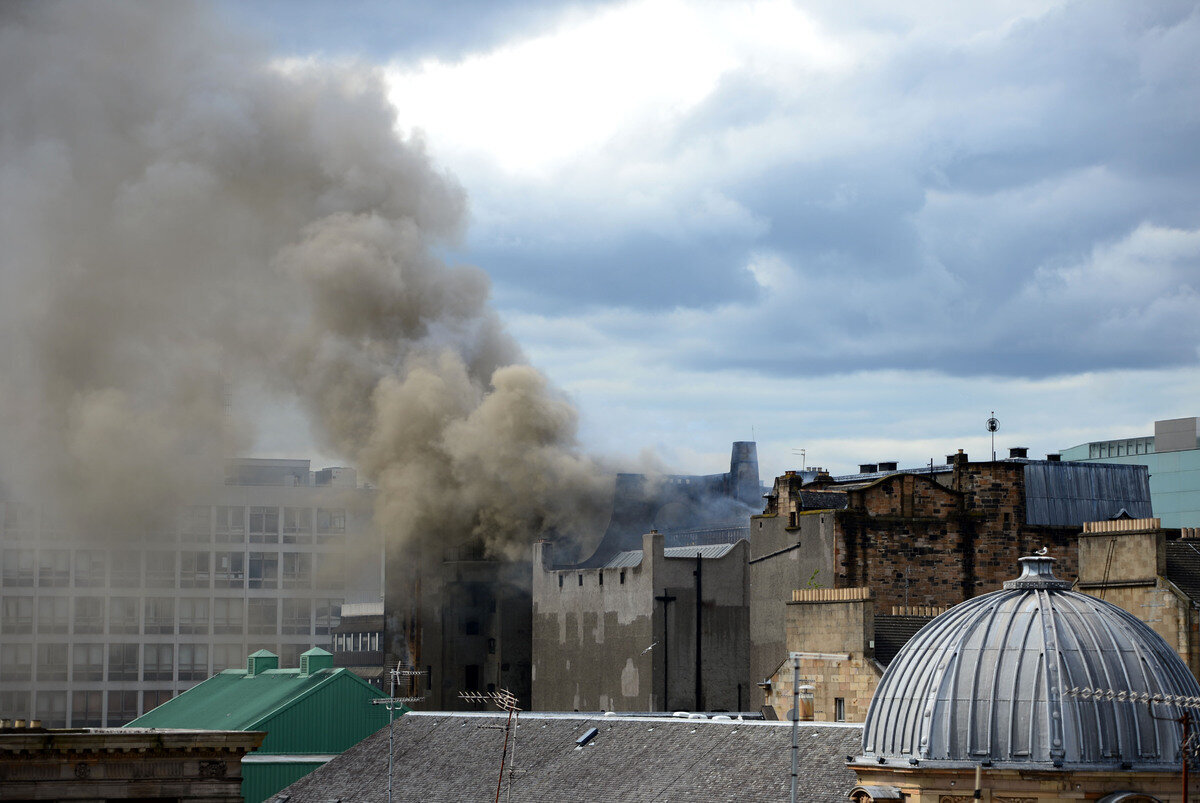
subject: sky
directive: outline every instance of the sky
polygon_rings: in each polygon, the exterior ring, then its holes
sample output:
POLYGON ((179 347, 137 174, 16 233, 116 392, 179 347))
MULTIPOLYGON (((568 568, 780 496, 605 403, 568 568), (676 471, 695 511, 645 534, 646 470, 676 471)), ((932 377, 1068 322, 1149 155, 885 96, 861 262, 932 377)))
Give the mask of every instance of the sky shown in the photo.
MULTIPOLYGON (((982 460, 992 448, 984 423, 995 411, 997 452, 1024 445, 1034 457, 1090 440, 1152 434, 1155 419, 1200 415, 1200 30, 1200 6, 1183 2, 783 2, 422 2, 225 0, 219 12, 268 45, 282 65, 319 61, 362 64, 384 72, 399 137, 422 137, 433 160, 466 190, 468 226, 444 257, 486 271, 499 314, 530 360, 577 403, 585 447, 620 460, 653 459, 685 474, 723 471, 734 440, 757 440, 764 481, 802 463, 849 473, 860 463, 887 460, 919 466, 961 448, 982 460)), ((259 437, 260 453, 294 452, 305 447, 285 417, 259 437)))

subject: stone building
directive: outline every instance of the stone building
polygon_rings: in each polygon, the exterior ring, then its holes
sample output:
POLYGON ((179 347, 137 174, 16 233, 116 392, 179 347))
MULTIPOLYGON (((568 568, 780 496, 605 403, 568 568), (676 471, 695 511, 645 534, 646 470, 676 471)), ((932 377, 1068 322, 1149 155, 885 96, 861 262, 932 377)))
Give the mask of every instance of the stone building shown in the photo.
POLYGON ((1070 583, 1053 577, 1050 557, 1024 557, 1020 576, 999 590, 955 606, 922 629, 896 656, 875 692, 863 730, 861 753, 849 763, 859 779, 849 798, 857 803, 898 799, 914 803, 947 803, 974 799, 1036 802, 1085 800, 1131 803, 1178 802, 1183 741, 1178 718, 1185 712, 1195 719, 1200 686, 1170 645, 1144 623, 1117 606, 1070 589, 1070 583))
POLYGON ((260 746, 266 734, 260 732, 184 729, 59 729, 18 726, 8 719, 0 722, 0 801, 113 801, 126 800, 231 803, 242 800, 242 759, 260 746))
MULTIPOLYGON (((388 583, 384 622, 387 664, 401 661, 426 671, 425 700, 415 705, 420 708, 451 710, 470 707, 459 699, 459 692, 508 689, 527 707, 532 703, 533 654, 532 581, 541 571, 536 560, 503 561, 487 554, 481 544, 437 544, 435 554, 415 555, 410 548, 388 554, 388 583)), ((642 549, 642 535, 655 528, 664 533, 668 547, 730 543, 747 537, 749 514, 761 511, 761 489, 755 443, 734 442, 728 472, 710 475, 616 475, 611 514, 598 543, 582 544, 568 534, 555 540, 555 551, 544 553, 560 568, 601 569, 620 555, 642 549)))
POLYGON ((751 701, 745 678, 748 665, 747 542, 666 549, 662 533, 645 534, 642 549, 622 551, 600 566, 555 567, 550 541, 535 545, 533 592, 533 710, 616 711, 739 711, 751 701))
POLYGON ((751 678, 757 683, 770 676, 786 655, 786 606, 794 589, 871 587, 876 614, 888 613, 895 606, 942 606, 955 604, 999 587, 1016 556, 1047 547, 1063 558, 1064 574, 1074 576, 1075 539, 1085 522, 1121 515, 1150 516, 1150 495, 1144 466, 1063 463, 1055 460, 1029 460, 1020 455, 1000 461, 972 462, 960 451, 941 466, 902 471, 870 465, 867 473, 834 478, 824 474, 806 483, 792 471, 776 479, 763 514, 751 518, 750 541, 751 678))
POLYGON ((1171 645, 1196 676, 1200 677, 1200 532, 1195 529, 1168 530, 1161 527, 1159 518, 1127 519, 1087 523, 1079 538, 1078 589, 1122 608, 1142 620, 1171 645))
POLYGON ((117 533, 77 531, 63 525, 52 502, 37 504, 21 499, 0 500, 0 716, 41 719, 48 727, 121 725, 224 669, 241 666, 246 654, 266 648, 294 664, 312 646, 329 646, 344 602, 378 600, 381 589, 379 541, 370 529, 371 492, 358 486, 354 470, 336 467, 312 472, 308 460, 239 459, 181 511, 163 511, 160 520, 117 533))
POLYGON ((793 704, 793 692, 797 681, 809 690, 811 702, 801 717, 818 721, 838 721, 861 722, 865 719, 871 698, 886 668, 902 646, 922 627, 945 608, 895 606, 887 614, 875 613, 874 590, 864 587, 835 589, 807 588, 793 591, 785 612, 787 656, 761 686, 766 696, 764 712, 773 718, 787 719, 793 704))

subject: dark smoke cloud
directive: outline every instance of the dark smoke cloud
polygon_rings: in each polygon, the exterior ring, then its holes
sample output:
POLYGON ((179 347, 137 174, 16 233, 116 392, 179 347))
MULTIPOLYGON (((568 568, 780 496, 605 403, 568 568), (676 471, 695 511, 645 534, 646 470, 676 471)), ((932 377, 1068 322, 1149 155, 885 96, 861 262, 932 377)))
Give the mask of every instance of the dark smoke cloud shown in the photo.
POLYGON ((533 534, 569 527, 598 508, 604 480, 575 444, 575 409, 528 365, 488 304, 489 282, 478 268, 444 265, 432 251, 459 236, 465 204, 462 188, 432 165, 418 139, 398 140, 378 74, 363 65, 273 64, 267 53, 232 33, 200 6, 184 3, 73 3, 5 4, 0 19, 0 275, 1 335, 0 439, 7 484, 17 496, 48 492, 77 519, 120 526, 131 516, 171 510, 200 483, 218 478, 222 460, 250 443, 253 421, 234 421, 223 405, 223 387, 251 383, 300 402, 327 447, 358 467, 380 489, 377 522, 399 539, 483 537, 494 554, 515 554, 533 534))

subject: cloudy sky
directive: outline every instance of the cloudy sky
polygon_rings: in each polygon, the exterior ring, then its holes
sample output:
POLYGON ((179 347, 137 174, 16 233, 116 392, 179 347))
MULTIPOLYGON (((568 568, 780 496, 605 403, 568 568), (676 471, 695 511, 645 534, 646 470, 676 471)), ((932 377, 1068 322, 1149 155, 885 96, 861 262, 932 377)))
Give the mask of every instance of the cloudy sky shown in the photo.
POLYGON ((1154 419, 1200 414, 1200 8, 1190 2, 785 2, 435 2, 227 0, 221 12, 268 43, 279 59, 357 61, 385 69, 401 135, 421 133, 438 164, 459 180, 469 197, 469 228, 447 258, 481 267, 491 276, 496 306, 532 361, 579 404, 585 443, 598 452, 627 457, 649 449, 678 471, 721 471, 732 440, 757 439, 765 478, 805 462, 841 471, 884 458, 917 465, 961 447, 981 459, 989 448, 984 423, 993 409, 1001 422, 997 450, 1021 444, 1037 455, 1093 439, 1151 433, 1154 419))

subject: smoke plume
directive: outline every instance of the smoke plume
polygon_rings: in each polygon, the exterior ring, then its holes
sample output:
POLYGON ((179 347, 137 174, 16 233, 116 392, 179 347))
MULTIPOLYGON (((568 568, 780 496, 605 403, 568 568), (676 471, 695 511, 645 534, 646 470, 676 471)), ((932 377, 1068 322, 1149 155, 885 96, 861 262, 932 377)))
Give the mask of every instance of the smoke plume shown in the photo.
POLYGON ((172 509, 199 483, 219 477, 222 460, 250 444, 255 417, 235 421, 223 402, 225 386, 254 386, 301 404, 326 448, 355 466, 379 488, 376 522, 401 541, 483 538, 491 554, 514 555, 536 534, 569 529, 602 506, 602 473, 577 449, 574 407, 530 366, 489 305, 489 281, 478 268, 444 264, 435 253, 459 234, 465 211, 464 191, 430 162, 419 139, 400 140, 378 74, 367 65, 275 64, 261 48, 225 28, 205 7, 184 3, 6 3, 0 11, 0 308, 4 347, 0 362, 0 458, 13 496, 52 494, 73 518, 112 526, 172 509))

